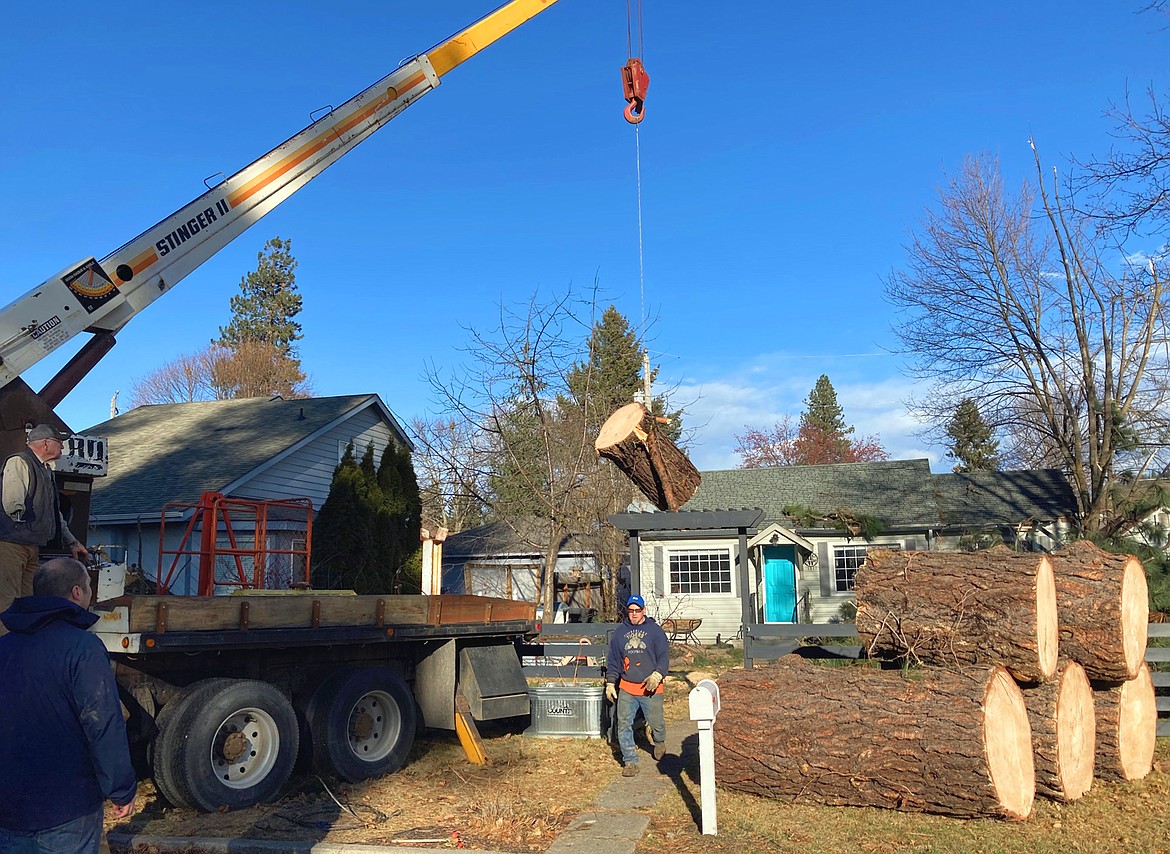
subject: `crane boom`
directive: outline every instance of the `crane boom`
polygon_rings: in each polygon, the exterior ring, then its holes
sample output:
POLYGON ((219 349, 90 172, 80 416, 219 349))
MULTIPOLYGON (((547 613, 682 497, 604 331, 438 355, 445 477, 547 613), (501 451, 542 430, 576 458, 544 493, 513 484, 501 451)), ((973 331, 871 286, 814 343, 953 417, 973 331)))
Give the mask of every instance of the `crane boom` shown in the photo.
POLYGON ((70 265, 0 311, 0 386, 6 386, 39 361, 84 331, 94 336, 86 347, 95 354, 78 369, 78 357, 45 387, 49 405, 54 406, 114 343, 114 337, 131 319, 282 202, 433 88, 447 72, 556 2, 552 0, 513 0, 424 54, 405 63, 283 143, 101 259, 90 257, 70 265))

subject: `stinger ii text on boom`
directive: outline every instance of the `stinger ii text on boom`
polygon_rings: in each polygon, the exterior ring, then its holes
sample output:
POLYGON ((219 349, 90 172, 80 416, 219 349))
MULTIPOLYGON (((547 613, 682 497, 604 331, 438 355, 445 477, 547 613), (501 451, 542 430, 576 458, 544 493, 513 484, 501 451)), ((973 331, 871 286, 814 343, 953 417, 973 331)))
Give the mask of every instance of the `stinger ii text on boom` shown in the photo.
POLYGON ((218 216, 227 214, 230 208, 226 200, 221 199, 216 202, 214 207, 209 207, 194 216, 161 239, 154 243, 160 257, 165 256, 217 220, 218 216))

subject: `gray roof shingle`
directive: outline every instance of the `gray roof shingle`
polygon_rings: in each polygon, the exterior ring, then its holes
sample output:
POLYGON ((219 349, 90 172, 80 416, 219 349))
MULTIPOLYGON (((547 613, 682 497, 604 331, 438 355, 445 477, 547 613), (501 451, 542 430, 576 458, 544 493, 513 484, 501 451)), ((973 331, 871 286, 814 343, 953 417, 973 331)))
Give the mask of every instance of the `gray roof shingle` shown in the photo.
POLYGON ((802 505, 818 513, 828 513, 843 507, 854 514, 876 517, 893 527, 921 525, 939 517, 931 485, 931 475, 928 460, 915 460, 704 471, 699 489, 683 510, 699 510, 738 507, 758 507, 766 511, 764 524, 787 521, 782 509, 787 505, 802 505))
POLYGON ((933 480, 942 524, 959 526, 979 526, 1017 523, 1027 519, 1044 520, 1075 516, 1077 512, 1076 496, 1067 477, 1057 468, 1001 472, 995 471, 935 475, 933 480))
POLYGON ((384 406, 375 394, 300 399, 260 398, 143 406, 81 432, 109 438, 109 474, 93 482, 93 514, 157 514, 166 501, 195 501, 203 491, 220 491, 313 434, 368 405, 384 406))

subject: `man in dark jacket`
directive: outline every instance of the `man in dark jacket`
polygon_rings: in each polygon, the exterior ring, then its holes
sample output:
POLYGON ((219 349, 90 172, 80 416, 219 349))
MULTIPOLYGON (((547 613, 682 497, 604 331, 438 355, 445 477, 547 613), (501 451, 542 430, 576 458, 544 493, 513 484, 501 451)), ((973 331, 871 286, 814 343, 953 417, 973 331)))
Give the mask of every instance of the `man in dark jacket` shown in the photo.
POLYGON ((103 802, 110 798, 120 819, 131 814, 136 788, 117 688, 106 650, 98 637, 87 630, 99 619, 87 610, 91 600, 90 577, 81 563, 68 557, 47 561, 34 575, 32 596, 18 599, 0 617, 10 631, 0 639, 0 852, 29 852, 67 851, 94 854, 99 851, 103 825, 103 802))
POLYGON ((633 731, 633 722, 639 707, 650 727, 654 743, 653 754, 655 760, 661 760, 665 753, 665 730, 662 680, 669 669, 669 649, 665 632, 645 611, 645 602, 640 595, 632 595, 627 602, 626 620, 611 637, 607 655, 606 697, 616 705, 618 738, 623 764, 623 776, 632 777, 638 773, 638 760, 633 731))
MULTIPOLYGON (((59 496, 50 463, 60 458, 69 435, 47 424, 38 424, 28 432, 26 448, 6 459, 0 474, 0 612, 6 610, 17 597, 32 595, 32 577, 38 566, 40 548, 52 542, 60 542, 77 559, 88 557, 88 552, 70 531, 61 513, 59 496)), ((0 636, 6 632, 0 625, 0 636)))

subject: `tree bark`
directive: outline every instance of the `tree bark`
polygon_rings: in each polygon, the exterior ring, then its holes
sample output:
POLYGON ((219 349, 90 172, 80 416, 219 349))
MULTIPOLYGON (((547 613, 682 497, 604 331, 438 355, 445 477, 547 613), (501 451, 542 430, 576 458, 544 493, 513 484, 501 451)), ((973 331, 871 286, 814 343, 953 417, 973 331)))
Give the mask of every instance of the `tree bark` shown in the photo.
POLYGON ((1077 662, 1062 659, 1054 678, 1049 682, 1033 686, 1022 686, 1033 738, 1037 792, 1055 800, 1070 802, 1078 799, 1091 788, 1096 742, 1096 727, 1093 690, 1083 668, 1077 662))
POLYGON ((1004 665, 1018 681, 1043 682, 1054 676, 1058 659, 1058 629, 1053 569, 1047 557, 1007 552, 930 552, 872 549, 856 575, 857 631, 871 657, 898 659, 947 667, 1004 665))
POLYGON ((1061 654, 1081 664, 1089 678, 1096 681, 1125 681, 1135 678, 1144 660, 1147 642, 1149 611, 1147 581, 1144 568, 1136 557, 1110 554, 1088 541, 1078 541, 1052 556, 1057 594, 1061 654))
POLYGON ((1152 770, 1156 738, 1157 716, 1155 691, 1148 666, 1143 662, 1135 678, 1114 686, 1094 686, 1097 728, 1096 774, 1099 778, 1125 781, 1142 779, 1152 770))
POLYGON ((610 460, 635 484, 658 509, 665 511, 676 511, 693 496, 698 488, 701 477, 687 456, 658 431, 656 418, 639 403, 630 403, 616 410, 604 423, 595 442, 595 448, 598 454, 610 460))
POLYGON ((719 680, 721 708, 714 729, 718 784, 733 790, 804 804, 868 806, 967 817, 1028 818, 1036 791, 1028 715, 1020 689, 1001 666, 967 674, 941 670, 899 672, 863 667, 827 667, 814 665, 796 656, 786 656, 768 667, 731 672, 719 680))

